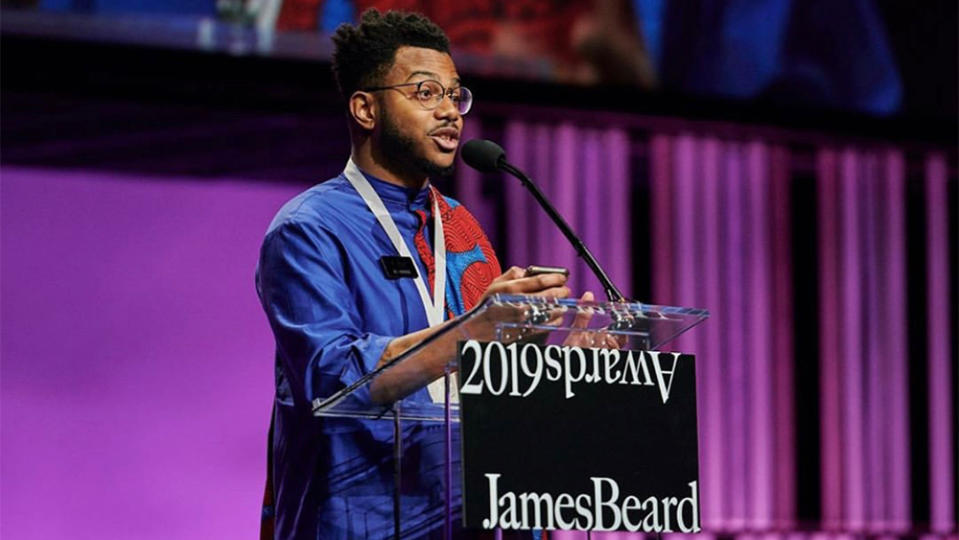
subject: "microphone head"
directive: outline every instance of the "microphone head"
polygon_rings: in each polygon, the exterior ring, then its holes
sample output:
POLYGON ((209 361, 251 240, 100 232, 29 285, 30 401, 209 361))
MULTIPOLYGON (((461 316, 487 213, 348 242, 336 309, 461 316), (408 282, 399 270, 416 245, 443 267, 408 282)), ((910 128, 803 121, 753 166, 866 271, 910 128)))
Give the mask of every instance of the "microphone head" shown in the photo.
POLYGON ((461 152, 462 159, 470 166, 482 172, 493 172, 497 170, 502 162, 505 161, 505 153, 504 149, 492 141, 479 139, 473 139, 466 142, 463 146, 461 152))

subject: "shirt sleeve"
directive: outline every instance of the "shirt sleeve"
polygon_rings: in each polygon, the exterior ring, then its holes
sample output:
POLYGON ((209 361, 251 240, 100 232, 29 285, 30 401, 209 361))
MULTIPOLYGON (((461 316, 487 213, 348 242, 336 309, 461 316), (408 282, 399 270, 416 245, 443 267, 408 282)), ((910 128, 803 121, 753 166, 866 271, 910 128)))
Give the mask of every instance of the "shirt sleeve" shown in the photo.
MULTIPOLYGON (((257 272, 257 290, 276 339, 278 360, 289 381, 295 402, 303 399, 307 404, 316 398, 327 397, 375 368, 387 345, 396 336, 386 336, 365 332, 353 306, 354 300, 345 280, 346 250, 333 233, 317 226, 295 222, 285 222, 269 232, 262 247, 257 272)), ((370 396, 366 390, 356 397, 368 404, 370 396)))

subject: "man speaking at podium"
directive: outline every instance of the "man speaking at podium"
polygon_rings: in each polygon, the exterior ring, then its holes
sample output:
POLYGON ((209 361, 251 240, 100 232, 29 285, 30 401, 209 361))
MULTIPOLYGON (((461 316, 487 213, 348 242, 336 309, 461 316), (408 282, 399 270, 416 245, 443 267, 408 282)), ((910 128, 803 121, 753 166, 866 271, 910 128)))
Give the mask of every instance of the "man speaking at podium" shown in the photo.
MULTIPOLYGON (((440 195, 428 178, 451 174, 465 115, 472 105, 472 94, 460 82, 444 31, 419 14, 365 11, 359 26, 342 25, 334 35, 333 71, 346 107, 352 149, 343 173, 302 193, 284 205, 270 225, 262 247, 256 277, 257 291, 276 338, 276 394, 272 433, 271 461, 264 514, 266 532, 275 523, 274 538, 344 539, 349 538, 390 538, 393 534, 393 494, 392 423, 312 416, 311 400, 330 395, 427 337, 444 321, 463 313, 494 292, 566 297, 565 276, 556 273, 524 278, 524 270, 514 267, 502 274, 491 245, 474 219, 458 202, 440 195)), ((441 536, 442 515, 436 515, 436 497, 442 497, 442 454, 435 443, 442 434, 404 433, 404 439, 422 443, 406 456, 416 461, 409 483, 405 464, 402 527, 408 537, 441 536)), ((424 360, 417 368, 435 378, 441 376, 447 359, 424 360)), ((427 389, 417 389, 410 399, 437 400, 427 389)), ((396 388, 396 396, 414 389, 396 388)))

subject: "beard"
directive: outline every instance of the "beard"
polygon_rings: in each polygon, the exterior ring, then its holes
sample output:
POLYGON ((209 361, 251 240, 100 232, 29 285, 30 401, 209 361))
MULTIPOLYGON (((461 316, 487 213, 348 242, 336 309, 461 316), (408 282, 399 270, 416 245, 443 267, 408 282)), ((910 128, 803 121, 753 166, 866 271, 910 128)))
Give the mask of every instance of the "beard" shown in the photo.
POLYGON ((420 154, 413 139, 401 133, 388 113, 383 116, 380 144, 382 152, 393 163, 402 169, 424 174, 428 177, 447 177, 452 175, 455 169, 455 161, 446 167, 439 165, 420 154))

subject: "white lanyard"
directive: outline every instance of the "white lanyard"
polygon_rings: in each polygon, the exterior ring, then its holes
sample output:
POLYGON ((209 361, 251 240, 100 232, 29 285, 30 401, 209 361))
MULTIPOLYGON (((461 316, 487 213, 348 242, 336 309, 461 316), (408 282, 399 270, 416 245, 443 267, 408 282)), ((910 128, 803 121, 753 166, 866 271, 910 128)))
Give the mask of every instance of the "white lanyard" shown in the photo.
MULTIPOLYGON (((421 275, 414 281, 420 296, 430 328, 443 322, 445 317, 446 251, 442 220, 439 209, 438 194, 434 194, 433 214, 434 222, 434 273, 433 298, 430 299, 426 285, 427 276, 421 275)), ((413 261, 409 247, 400 234, 393 220, 382 201, 369 182, 351 159, 349 158, 343 174, 363 199, 382 227, 400 256, 406 257, 413 261)), ((445 401, 445 391, 443 378, 428 384, 428 390, 433 402, 440 403, 445 401)), ((451 402, 458 402, 455 379, 451 379, 451 402)))
MULTIPOLYGON (((446 251, 442 220, 440 215, 438 202, 434 196, 433 214, 434 222, 434 270, 433 299, 430 298, 426 284, 426 276, 422 275, 414 281, 422 301, 426 313, 429 326, 434 326, 443 322, 445 318, 446 251)), ((343 174, 361 196, 382 227, 400 256, 412 259, 411 251, 399 231, 381 199, 353 161, 349 159, 343 174)))

